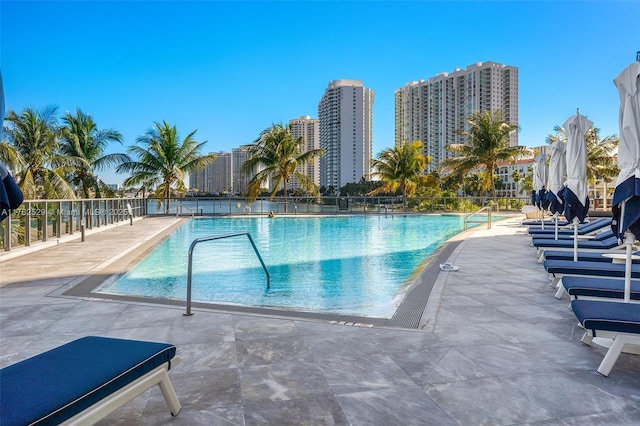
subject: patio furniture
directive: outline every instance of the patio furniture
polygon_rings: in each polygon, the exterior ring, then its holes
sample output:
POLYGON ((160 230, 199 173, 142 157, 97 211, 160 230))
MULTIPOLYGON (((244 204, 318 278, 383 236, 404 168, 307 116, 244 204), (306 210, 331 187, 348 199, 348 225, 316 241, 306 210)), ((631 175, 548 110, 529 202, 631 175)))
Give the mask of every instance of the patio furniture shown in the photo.
POLYGON ((71 342, 4 368, 0 369, 0 422, 3 426, 51 424, 80 425, 93 424, 155 385, 159 386, 172 415, 177 415, 181 406, 166 372, 178 361, 175 357, 176 347, 170 344, 89 336, 71 342))
POLYGON ((608 376, 622 351, 636 353, 640 350, 640 304, 593 300, 575 300, 570 304, 581 326, 586 330, 581 342, 590 345, 596 337, 612 339, 611 344, 597 371, 604 376, 608 376))

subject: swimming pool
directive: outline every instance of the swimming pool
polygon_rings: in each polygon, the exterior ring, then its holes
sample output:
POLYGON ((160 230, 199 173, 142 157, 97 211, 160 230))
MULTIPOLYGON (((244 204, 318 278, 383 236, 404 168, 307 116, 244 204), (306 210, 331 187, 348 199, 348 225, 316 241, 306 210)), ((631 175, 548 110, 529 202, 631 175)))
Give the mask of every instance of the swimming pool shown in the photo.
POLYGON ((98 292, 184 300, 186 296, 187 255, 190 244, 196 238, 240 232, 250 232, 271 276, 271 287, 267 290, 265 273, 247 238, 241 237, 204 242, 197 245, 193 253, 192 300, 225 304, 344 314, 384 318, 391 317, 422 262, 448 239, 463 230, 463 217, 423 215, 355 216, 333 217, 219 218, 198 218, 189 220, 130 271, 118 279, 103 286, 98 292))

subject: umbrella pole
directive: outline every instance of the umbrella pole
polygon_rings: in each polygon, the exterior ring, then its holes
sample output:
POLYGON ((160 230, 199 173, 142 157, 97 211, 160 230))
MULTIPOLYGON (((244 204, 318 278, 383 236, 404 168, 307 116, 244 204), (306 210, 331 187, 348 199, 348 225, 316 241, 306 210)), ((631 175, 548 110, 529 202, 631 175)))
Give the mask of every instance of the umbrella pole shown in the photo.
POLYGON ((544 209, 541 208, 542 225, 541 229, 544 230, 544 209))
POLYGON ((557 211, 555 214, 554 212, 555 229, 555 240, 558 240, 558 216, 557 211))
POLYGON ((635 237, 632 232, 627 231, 625 234, 626 256, 625 263, 625 281, 624 298, 624 302, 630 302, 631 275, 632 265, 632 257, 633 245, 635 241, 635 237))
POLYGON ((578 227, 579 221, 577 217, 576 216, 573 220, 574 230, 574 262, 578 262, 578 227))

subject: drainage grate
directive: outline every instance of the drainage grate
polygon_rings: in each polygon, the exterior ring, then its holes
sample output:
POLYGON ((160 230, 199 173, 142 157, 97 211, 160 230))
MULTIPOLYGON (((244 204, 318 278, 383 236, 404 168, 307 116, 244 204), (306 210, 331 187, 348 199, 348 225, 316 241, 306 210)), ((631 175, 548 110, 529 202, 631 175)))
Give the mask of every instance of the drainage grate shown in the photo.
POLYGON ((457 246, 459 241, 447 243, 431 261, 431 265, 424 270, 420 277, 420 281, 409 291, 391 319, 385 325, 393 327, 414 328, 418 328, 433 286, 441 269, 435 266, 446 260, 457 246))

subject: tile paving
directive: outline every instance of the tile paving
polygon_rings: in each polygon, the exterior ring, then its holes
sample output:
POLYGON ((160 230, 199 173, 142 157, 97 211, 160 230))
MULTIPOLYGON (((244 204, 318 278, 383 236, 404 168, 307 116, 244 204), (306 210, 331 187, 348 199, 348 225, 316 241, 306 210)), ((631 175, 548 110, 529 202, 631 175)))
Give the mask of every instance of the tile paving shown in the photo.
POLYGON ((623 354, 608 378, 595 372, 606 350, 596 346, 584 346, 580 341, 581 333, 566 300, 558 301, 517 217, 494 224, 492 228, 469 231, 447 258, 461 270, 437 275, 418 329, 342 325, 323 320, 197 309, 195 316, 183 317, 183 307, 62 295, 63 291, 93 276, 106 276, 134 261, 135 254, 158 241, 151 236, 167 234, 177 221, 173 218, 151 218, 86 236, 86 242, 69 241, 17 257, 0 256, 0 366, 8 365, 87 334, 175 343, 182 362, 169 373, 184 409, 175 419, 169 415, 158 389, 149 390, 99 423, 103 425, 505 425, 518 424, 581 425, 640 425, 640 356, 623 354))

